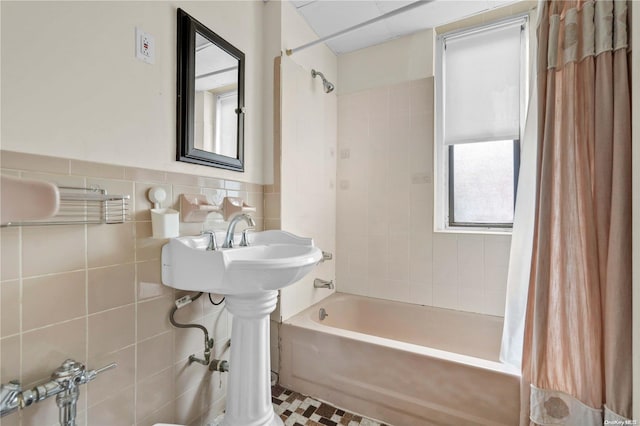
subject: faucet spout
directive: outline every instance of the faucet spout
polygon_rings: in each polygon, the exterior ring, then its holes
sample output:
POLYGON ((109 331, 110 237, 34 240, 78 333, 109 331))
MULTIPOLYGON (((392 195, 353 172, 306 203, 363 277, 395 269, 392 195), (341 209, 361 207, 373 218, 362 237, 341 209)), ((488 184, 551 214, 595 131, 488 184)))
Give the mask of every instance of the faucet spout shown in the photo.
MULTIPOLYGON (((230 222, 224 241, 223 248, 232 248, 234 244, 235 228, 238 223, 242 221, 246 222, 250 229, 253 229, 255 226, 255 221, 248 214, 244 213, 234 217, 230 222)), ((245 237, 244 241, 244 245, 248 245, 248 242, 245 237)), ((241 246, 243 245, 241 242, 241 246)))

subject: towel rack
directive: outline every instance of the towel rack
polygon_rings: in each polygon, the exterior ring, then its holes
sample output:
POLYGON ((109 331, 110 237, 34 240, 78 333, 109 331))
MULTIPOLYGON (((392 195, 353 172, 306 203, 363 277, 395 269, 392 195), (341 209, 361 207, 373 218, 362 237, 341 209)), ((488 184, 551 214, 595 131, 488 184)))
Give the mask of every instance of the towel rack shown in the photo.
POLYGON ((129 205, 130 195, 113 195, 98 186, 83 187, 59 186, 60 200, 59 209, 56 215, 48 219, 11 222, 1 226, 32 226, 74 224, 114 224, 123 223, 129 220, 129 205))

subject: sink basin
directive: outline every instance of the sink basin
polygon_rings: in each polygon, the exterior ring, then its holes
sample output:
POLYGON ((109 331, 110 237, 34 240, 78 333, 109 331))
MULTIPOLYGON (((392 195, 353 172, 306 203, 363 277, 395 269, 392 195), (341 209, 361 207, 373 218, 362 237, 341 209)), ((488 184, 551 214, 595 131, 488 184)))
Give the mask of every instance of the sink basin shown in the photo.
MULTIPOLYGON (((213 251, 206 251, 209 235, 172 238, 162 249, 162 284, 181 290, 199 291, 227 295, 255 293, 283 288, 299 280, 311 270, 322 258, 322 251, 315 246, 312 239, 299 237, 287 232, 274 230, 248 234, 250 245, 246 247, 223 248, 213 251)), ((217 241, 223 241, 223 233, 216 233, 217 241)))

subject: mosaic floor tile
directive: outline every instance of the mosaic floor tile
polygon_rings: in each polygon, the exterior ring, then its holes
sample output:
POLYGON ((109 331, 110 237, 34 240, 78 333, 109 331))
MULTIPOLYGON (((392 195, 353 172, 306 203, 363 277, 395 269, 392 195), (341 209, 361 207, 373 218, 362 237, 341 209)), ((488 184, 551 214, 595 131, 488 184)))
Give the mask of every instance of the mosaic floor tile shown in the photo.
POLYGON ((391 426, 386 424, 351 413, 345 411, 331 405, 293 391, 284 388, 276 384, 272 389, 272 400, 276 414, 280 416, 286 426, 391 426))

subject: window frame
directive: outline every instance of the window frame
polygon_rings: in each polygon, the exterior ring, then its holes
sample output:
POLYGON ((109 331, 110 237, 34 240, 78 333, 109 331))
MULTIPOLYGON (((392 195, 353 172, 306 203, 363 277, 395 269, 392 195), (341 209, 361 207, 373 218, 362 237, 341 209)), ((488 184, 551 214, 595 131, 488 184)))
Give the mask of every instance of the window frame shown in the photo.
POLYGON ((444 76, 446 41, 452 38, 469 35, 509 25, 520 24, 521 28, 520 71, 521 75, 520 100, 520 139, 514 139, 514 212, 518 180, 520 157, 520 141, 523 137, 526 108, 528 101, 529 69, 529 56, 530 18, 529 13, 521 13, 501 19, 436 35, 435 48, 435 101, 436 125, 434 149, 434 184, 434 232, 445 232, 510 233, 514 223, 465 223, 453 221, 453 176, 452 163, 454 159, 452 153, 454 145, 445 145, 443 132, 444 126, 444 76))
MULTIPOLYGON (((448 228, 477 228, 502 229, 511 229, 513 226, 513 222, 454 222, 454 211, 455 207, 454 202, 455 197, 454 188, 454 169, 453 165, 454 159, 454 149, 456 145, 448 145, 447 161, 448 189, 448 209, 447 222, 448 228)), ((515 209, 515 201, 517 193, 520 159, 520 140, 516 138, 513 142, 513 183, 514 211, 515 209)))

